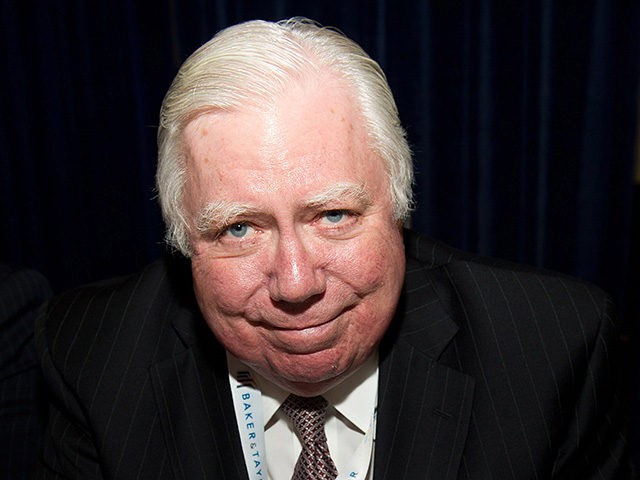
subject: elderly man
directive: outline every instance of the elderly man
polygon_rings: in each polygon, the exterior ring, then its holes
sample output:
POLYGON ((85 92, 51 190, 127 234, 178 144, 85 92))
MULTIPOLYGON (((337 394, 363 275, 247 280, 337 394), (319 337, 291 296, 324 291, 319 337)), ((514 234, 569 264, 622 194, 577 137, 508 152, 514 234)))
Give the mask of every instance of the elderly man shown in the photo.
POLYGON ((261 479, 547 479, 628 478, 626 447, 611 379, 611 343, 615 337, 609 300, 598 289, 562 276, 471 256, 401 228, 411 208, 412 160, 383 71, 356 44, 338 33, 300 18, 275 24, 256 20, 225 29, 194 53, 181 68, 163 102, 159 132, 158 188, 170 243, 182 254, 155 263, 136 276, 78 289, 53 301, 38 329, 38 348, 52 393, 51 418, 38 478, 261 479))

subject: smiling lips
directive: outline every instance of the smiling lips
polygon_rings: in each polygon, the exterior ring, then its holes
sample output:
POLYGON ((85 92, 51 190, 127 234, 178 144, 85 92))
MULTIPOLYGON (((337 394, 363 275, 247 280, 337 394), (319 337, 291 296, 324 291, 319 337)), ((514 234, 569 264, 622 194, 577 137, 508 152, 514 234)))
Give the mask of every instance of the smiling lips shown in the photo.
POLYGON ((264 320, 263 318, 256 322, 252 322, 266 329, 276 332, 301 332, 321 328, 333 322, 347 312, 354 308, 355 305, 349 305, 340 309, 335 313, 331 313, 324 315, 320 315, 314 314, 312 320, 304 320, 304 315, 284 315, 280 317, 276 316, 275 320, 264 320))
POLYGON ((348 307, 341 310, 336 314, 323 317, 329 320, 318 321, 316 316, 316 321, 304 321, 294 318, 289 318, 286 325, 283 326, 265 322, 261 322, 260 326, 264 328, 268 333, 273 343, 289 353, 302 354, 308 354, 317 352, 334 346, 344 328, 338 321, 344 313, 352 308, 348 307))

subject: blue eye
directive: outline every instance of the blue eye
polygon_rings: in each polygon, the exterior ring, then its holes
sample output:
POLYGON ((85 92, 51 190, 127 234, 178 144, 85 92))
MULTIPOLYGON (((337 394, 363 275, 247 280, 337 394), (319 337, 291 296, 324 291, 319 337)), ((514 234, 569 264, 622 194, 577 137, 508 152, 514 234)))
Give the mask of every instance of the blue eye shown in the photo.
POLYGON ((345 216, 345 212, 341 210, 334 210, 326 212, 325 211, 324 217, 331 223, 337 223, 341 221, 344 217, 345 216))
POLYGON ((241 238, 247 235, 249 227, 246 223, 237 223, 232 225, 227 228, 227 232, 231 235, 237 238, 241 238))

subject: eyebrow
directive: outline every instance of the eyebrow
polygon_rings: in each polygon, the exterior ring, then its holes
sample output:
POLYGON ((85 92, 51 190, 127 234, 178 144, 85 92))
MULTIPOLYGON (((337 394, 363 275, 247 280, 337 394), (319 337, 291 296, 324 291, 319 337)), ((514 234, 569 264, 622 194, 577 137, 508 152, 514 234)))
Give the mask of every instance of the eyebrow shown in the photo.
POLYGON ((243 216, 257 214, 258 210, 254 207, 244 204, 218 200, 209 203, 202 208, 197 217, 196 226, 197 230, 202 234, 208 234, 217 227, 221 227, 229 225, 233 219, 243 216))
MULTIPOLYGON (((238 218, 259 215, 263 212, 256 207, 251 205, 221 200, 217 200, 209 203, 202 208, 197 217, 196 228, 202 234, 206 234, 218 228, 225 227, 238 218)), ((333 203, 348 201, 355 201, 360 209, 365 209, 372 204, 372 200, 364 185, 346 182, 342 182, 333 185, 321 192, 305 200, 302 208, 312 210, 329 206, 333 203)))
POLYGON ((372 200, 367 191, 365 185, 345 182, 341 182, 333 185, 321 192, 309 198, 305 203, 305 207, 312 209, 326 206, 332 203, 348 200, 355 201, 360 208, 366 208, 372 204, 372 200))

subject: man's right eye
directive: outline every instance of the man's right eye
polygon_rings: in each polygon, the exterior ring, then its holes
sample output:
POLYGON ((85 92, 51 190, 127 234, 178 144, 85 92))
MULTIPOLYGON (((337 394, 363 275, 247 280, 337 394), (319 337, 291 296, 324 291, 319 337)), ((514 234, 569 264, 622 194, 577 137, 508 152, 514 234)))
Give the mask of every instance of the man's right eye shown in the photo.
POLYGON ((230 235, 236 238, 244 238, 249 232, 250 227, 247 223, 239 222, 240 223, 235 223, 229 226, 223 231, 223 235, 230 235))

